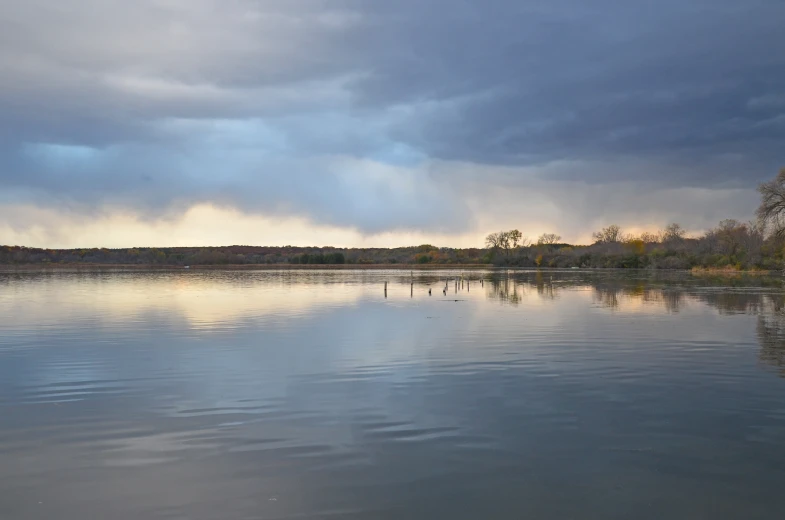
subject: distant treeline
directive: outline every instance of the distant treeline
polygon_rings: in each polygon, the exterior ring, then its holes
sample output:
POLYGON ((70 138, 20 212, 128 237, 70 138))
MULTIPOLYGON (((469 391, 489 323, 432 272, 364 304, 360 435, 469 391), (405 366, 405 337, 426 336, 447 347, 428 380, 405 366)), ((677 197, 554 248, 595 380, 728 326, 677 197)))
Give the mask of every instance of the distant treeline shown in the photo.
POLYGON ((595 243, 589 246, 572 246, 560 243, 561 237, 552 233, 542 234, 534 245, 517 230, 489 234, 485 241, 492 261, 498 265, 531 267, 642 268, 666 269, 714 268, 742 270, 758 269, 763 270, 782 269, 785 249, 785 169, 782 169, 776 178, 759 186, 761 201, 755 221, 745 222, 729 219, 721 221, 718 226, 697 237, 688 237, 681 225, 674 223, 655 233, 627 234, 617 225, 610 225, 593 234, 595 243))
POLYGON ((361 249, 288 247, 258 247, 252 246, 98 249, 41 249, 13 246, 0 246, 0 264, 112 264, 168 266, 265 264, 324 265, 351 265, 412 264, 443 265, 490 264, 498 266, 557 268, 624 268, 689 269, 694 267, 748 269, 781 269, 785 242, 776 235, 766 236, 757 224, 727 220, 698 238, 688 238, 677 224, 656 235, 626 236, 615 226, 606 227, 593 245, 572 245, 549 240, 532 243, 512 232, 513 240, 495 242, 489 237, 488 248, 440 248, 430 245, 399 248, 369 248, 361 249))
POLYGON ((342 265, 422 264, 445 265, 491 264, 500 266, 567 268, 640 268, 663 269, 717 268, 770 270, 783 268, 785 246, 785 168, 775 179, 760 186, 761 202, 755 222, 724 220, 716 227, 697 237, 689 237, 679 224, 671 224, 659 232, 628 235, 617 225, 608 226, 593 234, 593 245, 572 245, 563 243, 559 234, 545 233, 534 242, 529 240, 517 230, 489 234, 484 248, 457 249, 425 245, 397 248, 358 248, 260 247, 251 246, 97 249, 41 249, 13 246, 0 246, 0 264, 115 264, 164 266, 269 264, 342 265))
POLYGON ((713 268, 748 270, 753 269, 769 270, 782 268, 783 263, 783 249, 785 242, 779 234, 765 234, 763 226, 756 222, 746 223, 725 219, 715 228, 698 237, 687 237, 685 231, 676 223, 657 233, 645 233, 641 235, 627 235, 617 225, 609 226, 594 234, 595 243, 587 246, 576 246, 552 241, 553 235, 545 235, 532 245, 516 231, 496 233, 489 236, 487 240, 492 262, 496 265, 506 266, 564 268, 576 267, 587 268, 635 268, 668 269, 713 268))
POLYGON ((131 248, 123 249, 92 248, 88 249, 43 249, 14 246, 0 246, 0 264, 95 264, 176 266, 195 265, 241 265, 254 264, 339 265, 343 264, 364 265, 393 264, 467 264, 490 263, 489 251, 480 248, 468 249, 438 248, 428 244, 415 247, 391 248, 325 248, 288 246, 282 247, 236 246, 216 247, 131 248))

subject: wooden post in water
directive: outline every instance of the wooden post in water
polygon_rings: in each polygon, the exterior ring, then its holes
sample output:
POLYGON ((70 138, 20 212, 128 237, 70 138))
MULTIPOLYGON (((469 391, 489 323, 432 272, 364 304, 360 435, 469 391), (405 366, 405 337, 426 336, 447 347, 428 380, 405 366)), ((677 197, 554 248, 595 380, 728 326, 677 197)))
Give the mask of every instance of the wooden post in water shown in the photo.
POLYGON ((388 284, 386 280, 384 283, 384 295, 386 299, 387 297, 387 286, 388 284))
POLYGON ((413 285, 414 285, 412 281, 411 286, 410 293, 410 297, 414 298, 413 297, 413 285))

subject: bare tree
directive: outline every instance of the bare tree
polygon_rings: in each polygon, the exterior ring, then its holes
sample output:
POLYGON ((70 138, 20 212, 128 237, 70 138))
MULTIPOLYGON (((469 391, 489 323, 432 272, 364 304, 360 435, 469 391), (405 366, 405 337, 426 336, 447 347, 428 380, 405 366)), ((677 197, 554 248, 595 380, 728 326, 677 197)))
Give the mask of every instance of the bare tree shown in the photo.
POLYGON ((527 237, 524 237, 520 231, 516 229, 515 230, 505 231, 489 234, 486 238, 486 247, 492 249, 496 252, 503 251, 506 257, 509 258, 514 250, 520 247, 525 247, 529 245, 529 241, 527 237))
POLYGON ((680 224, 676 223, 671 223, 663 230, 661 235, 663 242, 677 242, 683 239, 686 235, 686 230, 682 228, 680 224))
POLYGON ((701 240, 703 252, 717 253, 731 257, 735 263, 744 259, 746 263, 757 264, 762 260, 762 251, 765 235, 762 221, 743 223, 733 219, 727 219, 720 222, 716 228, 708 231, 701 240))
POLYGON ((522 242, 525 240, 522 234, 519 230, 516 229, 506 232, 508 239, 510 249, 516 249, 520 244, 523 248, 524 244, 522 242))
POLYGON ((617 243, 621 242, 623 237, 620 227, 617 225, 611 225, 604 228, 601 231, 593 233, 592 235, 596 242, 603 243, 617 243))
POLYGON ((504 232, 497 233, 492 233, 487 236, 485 242, 487 248, 496 250, 504 248, 504 242, 506 239, 504 232))
POLYGON ((647 244, 654 243, 658 243, 662 240, 661 237, 662 235, 658 233, 644 232, 640 236, 640 240, 647 244))
POLYGON ((552 245, 558 243, 562 240, 562 236, 552 233, 544 233, 538 238, 537 245, 552 245))
POLYGON ((785 236, 785 168, 782 168, 776 178, 766 183, 762 183, 757 189, 761 195, 761 203, 757 211, 758 218, 762 225, 770 225, 775 236, 780 237, 785 236))
POLYGON ((746 252, 747 260, 754 264, 760 263, 763 258, 762 250, 765 238, 765 223, 751 221, 745 225, 745 232, 741 239, 742 246, 746 252))
POLYGON ((721 221, 715 231, 720 247, 721 253, 728 255, 735 255, 741 247, 741 238, 746 232, 745 225, 734 219, 726 219, 721 221))

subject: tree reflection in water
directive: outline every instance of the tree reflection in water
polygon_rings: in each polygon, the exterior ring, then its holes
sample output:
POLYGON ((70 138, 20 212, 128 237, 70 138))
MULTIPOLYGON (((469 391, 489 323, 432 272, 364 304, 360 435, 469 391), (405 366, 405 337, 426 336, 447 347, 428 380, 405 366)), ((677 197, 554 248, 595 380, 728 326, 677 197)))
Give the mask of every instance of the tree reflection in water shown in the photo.
POLYGON ((781 376, 785 377, 785 314, 783 310, 785 303, 782 295, 765 297, 766 303, 762 306, 765 311, 758 314, 757 334, 760 346, 760 358, 762 362, 778 369, 781 376))
POLYGON ((586 274, 572 275, 562 272, 534 272, 500 273, 490 276, 485 285, 485 293, 488 298, 517 306, 530 294, 545 300, 555 300, 566 290, 589 289, 592 293, 592 301, 595 305, 614 311, 623 311, 625 306, 642 305, 657 305, 672 314, 679 313, 687 304, 694 303, 707 305, 723 315, 744 314, 757 316, 757 336, 760 347, 759 359, 767 365, 774 367, 785 377, 785 295, 782 291, 783 280, 758 278, 749 280, 701 280, 684 275, 673 280, 661 275, 632 277, 610 274, 586 274))
POLYGON ((499 300, 512 305, 517 305, 521 302, 524 291, 523 287, 526 285, 526 281, 522 283, 514 278, 507 276, 499 276, 497 277, 492 277, 485 286, 488 298, 499 300), (521 287, 519 292, 519 284, 521 287))

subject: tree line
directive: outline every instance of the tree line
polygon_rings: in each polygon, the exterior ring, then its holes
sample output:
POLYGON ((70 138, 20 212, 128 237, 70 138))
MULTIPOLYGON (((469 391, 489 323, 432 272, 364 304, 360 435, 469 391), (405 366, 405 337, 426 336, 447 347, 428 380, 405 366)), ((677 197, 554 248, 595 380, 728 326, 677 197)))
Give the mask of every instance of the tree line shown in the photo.
POLYGON ((461 249, 441 248, 426 244, 422 246, 394 248, 369 248, 299 247, 292 246, 276 247, 249 246, 148 248, 142 247, 113 249, 101 248, 66 249, 46 249, 17 246, 0 246, 0 265, 18 265, 29 264, 52 265, 86 264, 103 265, 178 266, 223 265, 387 265, 431 264, 446 265, 489 264, 486 250, 478 248, 461 249))
POLYGON ((504 242, 500 245, 489 245, 492 264, 503 266, 565 268, 644 268, 663 269, 720 268, 743 269, 775 269, 782 265, 783 239, 773 235, 768 237, 757 222, 747 223, 732 220, 724 220, 700 237, 688 237, 682 226, 674 223, 657 232, 649 232, 636 235, 626 233, 617 225, 610 225, 594 233, 594 243, 586 246, 578 246, 556 242, 542 237, 533 243, 522 238, 518 247, 505 247, 504 242))
POLYGON ((492 233, 487 236, 484 248, 446 248, 425 244, 413 247, 388 248, 278 247, 243 246, 214 247, 45 249, 16 246, 0 246, 0 264, 10 265, 29 264, 86 264, 178 266, 193 265, 403 265, 417 264, 450 265, 483 265, 564 268, 641 268, 664 269, 714 268, 780 270, 785 262, 785 168, 776 178, 759 186, 761 201, 755 222, 743 222, 728 218, 698 237, 690 237, 681 225, 673 223, 658 231, 633 235, 626 232, 618 225, 610 225, 594 232, 592 245, 573 245, 562 242, 562 237, 555 233, 545 233, 532 241, 517 229, 492 233))
POLYGON ((493 233, 486 238, 486 246, 495 265, 506 266, 567 268, 571 267, 592 268, 643 268, 666 269, 714 268, 742 270, 755 269, 766 270, 781 269, 785 263, 785 169, 782 169, 776 178, 759 186, 761 201, 754 221, 744 222, 733 219, 722 220, 717 226, 696 237, 690 237, 680 224, 672 223, 659 231, 636 234, 625 233, 619 225, 610 225, 593 233, 593 245, 579 246, 562 243, 559 235, 552 233, 543 234, 533 242, 516 230, 493 233))

